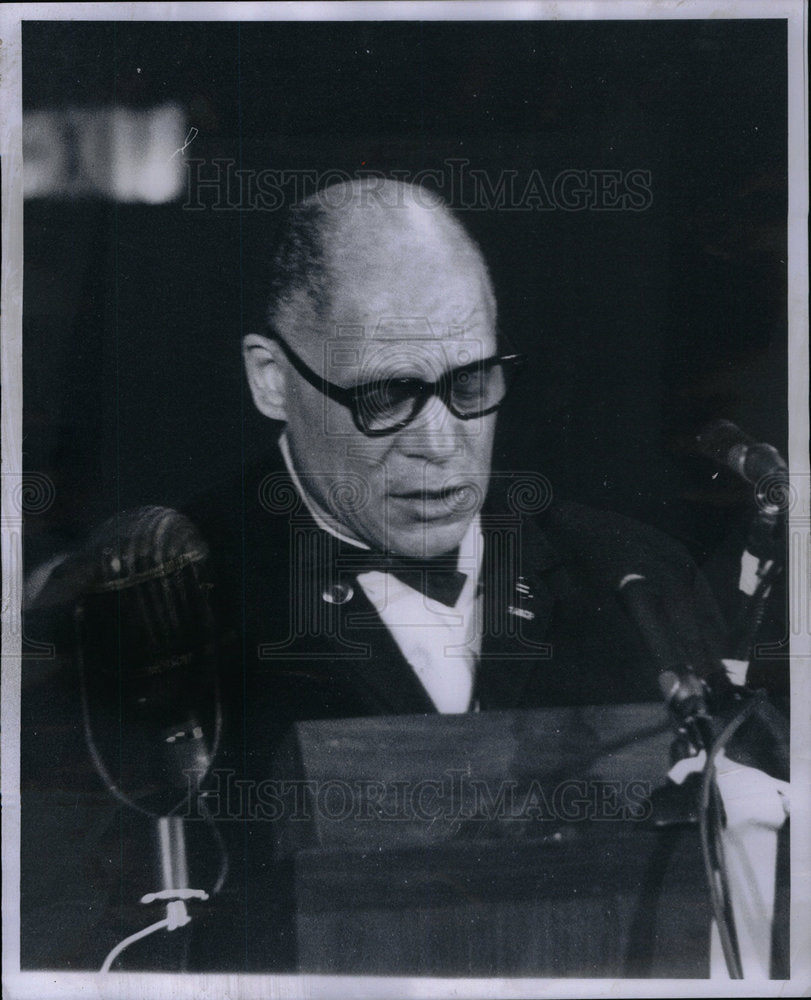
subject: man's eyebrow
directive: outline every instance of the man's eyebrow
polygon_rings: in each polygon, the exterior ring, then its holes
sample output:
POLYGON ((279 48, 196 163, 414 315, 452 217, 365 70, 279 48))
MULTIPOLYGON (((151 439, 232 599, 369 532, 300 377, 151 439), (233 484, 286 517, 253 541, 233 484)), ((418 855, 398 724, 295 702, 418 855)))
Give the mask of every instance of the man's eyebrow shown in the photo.
POLYGON ((430 378, 417 374, 393 374, 385 375, 372 379, 361 380, 348 387, 349 391, 354 391, 367 387, 372 388, 382 384, 394 382, 414 382, 429 386, 435 385, 445 377, 457 371, 483 364, 499 355, 493 354, 478 359, 474 359, 463 363, 444 367, 436 377, 430 378))

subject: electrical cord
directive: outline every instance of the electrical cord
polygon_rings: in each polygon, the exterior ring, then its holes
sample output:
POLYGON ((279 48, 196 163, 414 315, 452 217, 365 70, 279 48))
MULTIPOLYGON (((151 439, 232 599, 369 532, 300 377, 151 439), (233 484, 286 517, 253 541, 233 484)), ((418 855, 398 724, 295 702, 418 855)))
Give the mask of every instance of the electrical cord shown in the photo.
POLYGON ((168 917, 167 917, 131 935, 117 944, 110 952, 106 958, 99 972, 105 973, 109 972, 113 963, 124 950, 137 941, 152 934, 164 928, 168 929, 170 922, 168 917))
POLYGON ((208 806, 204 798, 201 798, 200 805, 206 822, 217 845, 220 855, 220 866, 217 878, 211 891, 211 895, 217 895, 221 890, 228 876, 230 868, 230 862, 228 852, 225 843, 208 806))

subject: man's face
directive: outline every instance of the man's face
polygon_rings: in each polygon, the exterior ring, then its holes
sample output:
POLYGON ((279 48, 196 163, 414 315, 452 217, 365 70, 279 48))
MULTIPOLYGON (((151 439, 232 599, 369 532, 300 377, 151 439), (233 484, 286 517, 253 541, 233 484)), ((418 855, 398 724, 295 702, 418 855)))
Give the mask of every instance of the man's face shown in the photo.
MULTIPOLYGON (((311 386, 288 366, 286 372, 287 437, 294 463, 308 490, 328 513, 358 539, 375 548, 413 557, 442 555, 458 545, 488 490, 496 415, 463 421, 455 417, 435 395, 409 426, 387 436, 368 437, 357 428, 348 409, 311 386)), ((433 384, 447 370, 496 354, 495 317, 481 270, 467 260, 415 272, 406 265, 394 281, 381 281, 379 276, 342 287, 335 296, 332 329, 322 340, 304 338, 292 346, 307 365, 332 383, 346 387, 399 377, 417 378, 433 384)))

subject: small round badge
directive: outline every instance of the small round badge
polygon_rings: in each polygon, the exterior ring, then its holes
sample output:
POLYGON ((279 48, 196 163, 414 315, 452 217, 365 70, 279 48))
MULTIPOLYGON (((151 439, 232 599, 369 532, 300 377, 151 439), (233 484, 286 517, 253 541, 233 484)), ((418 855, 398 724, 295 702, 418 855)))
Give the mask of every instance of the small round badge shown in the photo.
POLYGON ((337 605, 341 605, 351 600, 354 595, 354 591, 351 586, 342 584, 334 584, 324 589, 322 593, 322 599, 327 603, 337 605))

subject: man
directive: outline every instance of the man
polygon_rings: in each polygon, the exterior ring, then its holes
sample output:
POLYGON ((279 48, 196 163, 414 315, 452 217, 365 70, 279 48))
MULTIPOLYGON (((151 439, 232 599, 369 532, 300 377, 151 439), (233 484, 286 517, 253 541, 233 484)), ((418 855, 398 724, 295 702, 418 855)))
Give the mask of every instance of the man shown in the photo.
POLYGON ((281 445, 287 469, 317 525, 361 552, 370 549, 410 559, 443 557, 463 546, 468 574, 459 594, 462 615, 439 610, 413 594, 408 584, 375 572, 359 574, 360 587, 382 617, 434 703, 442 711, 465 711, 470 702, 475 641, 474 605, 480 548, 477 514, 488 485, 497 405, 501 403, 518 359, 514 354, 503 359, 496 355, 495 302, 484 262, 456 221, 425 192, 390 183, 377 190, 360 183, 346 189, 329 189, 294 212, 288 236, 279 251, 267 334, 249 334, 244 345, 246 369, 254 401, 263 415, 286 423, 281 445), (450 641, 457 630, 468 655, 443 658, 441 650, 402 631, 422 625, 437 644, 450 641), (339 389, 324 391, 321 378, 339 389))
POLYGON ((621 701, 657 697, 655 673, 636 629, 620 606, 619 585, 628 573, 654 577, 671 607, 681 609, 672 624, 692 664, 700 671, 713 669, 718 623, 709 597, 682 550, 657 534, 621 518, 571 507, 548 510, 549 484, 533 475, 490 473, 497 411, 523 358, 499 340, 493 287, 480 251, 442 202, 423 188, 378 179, 335 185, 294 206, 282 230, 272 264, 265 327, 247 335, 242 346, 253 403, 263 415, 282 424, 278 456, 243 474, 237 490, 221 494, 192 512, 218 560, 224 618, 240 632, 240 688, 257 686, 252 700, 283 728, 293 719, 621 701))

